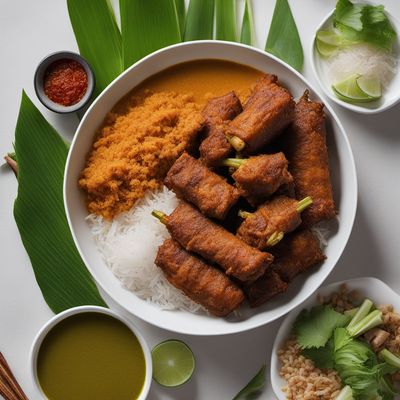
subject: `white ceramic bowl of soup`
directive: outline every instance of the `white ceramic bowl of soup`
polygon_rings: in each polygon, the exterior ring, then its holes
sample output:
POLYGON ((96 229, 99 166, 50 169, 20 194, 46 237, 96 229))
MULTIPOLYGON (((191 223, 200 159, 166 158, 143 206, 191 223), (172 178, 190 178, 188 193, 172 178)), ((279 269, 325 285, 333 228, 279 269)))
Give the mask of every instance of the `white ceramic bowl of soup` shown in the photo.
POLYGON ((283 321, 276 335, 272 350, 270 366, 271 381, 274 392, 279 400, 286 400, 287 398, 282 389, 288 383, 278 374, 281 366, 277 355, 278 351, 284 344, 290 335, 294 323, 299 313, 304 309, 309 309, 319 304, 317 295, 328 296, 334 292, 338 292, 342 285, 346 284, 349 290, 356 290, 360 295, 361 299, 369 298, 376 305, 383 305, 388 304, 393 305, 396 312, 400 311, 400 295, 379 279, 372 277, 362 277, 333 283, 321 288, 304 302, 290 312, 283 321))
POLYGON ((277 58, 253 47, 229 42, 207 41, 197 41, 174 45, 151 54, 131 67, 112 82, 94 102, 81 120, 70 149, 66 165, 64 183, 64 200, 69 225, 77 247, 83 260, 98 284, 118 303, 132 314, 156 326, 180 333, 198 335, 217 335, 230 334, 248 330, 264 325, 282 316, 307 299, 323 282, 335 266, 345 247, 350 235, 355 217, 357 202, 357 181, 354 160, 347 136, 338 118, 329 105, 326 104, 328 142, 331 174, 335 200, 339 213, 339 221, 334 228, 325 251, 327 258, 320 267, 296 279, 285 294, 278 296, 259 308, 253 309, 242 307, 240 311, 240 317, 218 318, 203 314, 195 314, 184 311, 164 311, 156 305, 141 299, 123 287, 121 283, 107 267, 97 248, 86 220, 88 213, 85 201, 85 193, 78 188, 78 178, 85 164, 86 156, 91 148, 96 131, 102 123, 105 116, 120 99, 144 80, 165 69, 181 63, 195 60, 214 59, 229 61, 246 65, 265 73, 273 73, 279 77, 280 82, 290 90, 296 99, 302 95, 305 89, 309 89, 311 99, 322 102, 321 96, 301 74, 277 58))
POLYGON ((79 306, 67 310, 60 313, 51 318, 39 331, 33 341, 30 352, 29 361, 31 376, 31 378, 38 393, 40 393, 43 399, 47 398, 40 384, 38 374, 38 358, 41 346, 46 337, 52 330, 54 328, 63 321, 71 317, 82 314, 92 313, 106 315, 119 321, 129 329, 137 340, 143 352, 145 367, 145 375, 143 385, 139 395, 135 400, 144 400, 146 399, 150 389, 152 381, 152 359, 150 350, 143 336, 135 325, 115 312, 107 308, 96 306, 79 306))

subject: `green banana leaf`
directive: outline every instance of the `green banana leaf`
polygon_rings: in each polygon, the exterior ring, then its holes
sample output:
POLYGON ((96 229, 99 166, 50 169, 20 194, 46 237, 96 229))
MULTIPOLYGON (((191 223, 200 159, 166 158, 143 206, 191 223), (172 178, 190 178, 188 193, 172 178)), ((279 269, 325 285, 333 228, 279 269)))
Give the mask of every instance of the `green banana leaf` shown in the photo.
POLYGON ((236 0, 216 0, 215 11, 216 9, 216 39, 219 40, 231 41, 236 42, 236 0))
POLYGON ((123 63, 125 69, 137 61, 156 50, 181 41, 181 37, 177 11, 174 0, 120 0, 121 28, 122 35, 123 63))
POLYGON ((266 51, 276 56, 286 62, 299 71, 302 71, 304 58, 300 37, 289 5, 287 0, 276 0, 274 12, 265 48, 266 51))
POLYGON ((106 306, 99 294, 96 286, 79 255, 70 232, 65 213, 63 199, 63 180, 64 168, 68 151, 68 146, 46 120, 24 92, 23 92, 15 134, 15 151, 19 169, 18 176, 18 195, 14 205, 14 216, 25 248, 30 258, 36 278, 46 302, 55 314, 72 307, 89 304, 94 305, 106 306))
POLYGON ((245 2, 245 6, 243 18, 242 25, 240 40, 241 43, 249 45, 253 45, 254 41, 253 34, 254 36, 254 29, 253 16, 252 11, 251 0, 246 0, 245 2))
POLYGON ((98 0, 94 1, 86 0, 67 0, 68 12, 80 53, 89 63, 93 69, 96 81, 95 95, 99 95, 109 83, 123 71, 122 58, 121 35, 116 22, 114 13, 109 0, 98 0))
POLYGON ((184 38, 185 41, 198 40, 213 39, 214 13, 215 3, 214 5, 214 0, 190 0, 189 6, 186 19, 184 38))

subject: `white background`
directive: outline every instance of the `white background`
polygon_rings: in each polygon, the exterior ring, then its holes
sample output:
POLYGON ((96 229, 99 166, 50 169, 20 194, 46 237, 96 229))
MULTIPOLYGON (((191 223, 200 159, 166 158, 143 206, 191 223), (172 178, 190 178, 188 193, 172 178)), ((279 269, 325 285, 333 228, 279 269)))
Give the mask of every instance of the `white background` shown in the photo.
MULTIPOLYGON (((360 276, 376 276, 400 292, 400 189, 400 131, 400 105, 377 116, 362 116, 333 105, 348 134, 356 161, 359 183, 359 205, 353 232, 343 255, 327 282, 360 276)), ((58 50, 77 50, 64 0, 0 0, 0 156, 11 150, 21 94, 23 87, 51 123, 68 138, 71 138, 78 123, 76 116, 59 116, 43 108, 36 98, 32 84, 35 67, 44 56, 58 50)), ((41 295, 13 218, 12 211, 17 189, 16 179, 9 169, 0 167, 0 349, 8 360, 18 379, 31 399, 39 399, 30 378, 28 360, 30 345, 37 331, 52 315, 41 295)), ((190 345, 197 359, 197 366, 193 380, 179 389, 164 389, 153 383, 149 399, 199 399, 216 400, 231 399, 266 361, 269 367, 270 350, 280 321, 246 333, 222 337, 200 337, 182 336, 157 328, 133 318, 147 339, 150 347, 163 340, 179 337, 190 345)), ((291 0, 290 4, 300 32, 305 54, 304 75, 317 86, 310 68, 309 55, 311 40, 316 28, 322 19, 335 5, 335 0, 291 0)), ((273 11, 274 0, 254 0, 257 47, 263 47, 273 11)), ((398 0, 381 0, 393 15, 400 19, 400 4, 398 0)), ((268 380, 266 389, 260 398, 274 399, 268 380)))

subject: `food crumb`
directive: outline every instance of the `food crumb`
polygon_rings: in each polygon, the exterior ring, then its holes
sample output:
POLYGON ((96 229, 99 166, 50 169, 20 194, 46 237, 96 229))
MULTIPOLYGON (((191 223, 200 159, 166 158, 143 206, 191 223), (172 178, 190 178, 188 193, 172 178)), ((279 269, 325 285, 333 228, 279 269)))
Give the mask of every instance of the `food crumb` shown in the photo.
POLYGON ((154 93, 146 91, 139 95, 127 97, 109 113, 98 133, 79 180, 79 186, 87 193, 87 206, 89 213, 100 215, 109 220, 122 212, 130 209, 149 190, 153 191, 161 188, 163 179, 173 163, 194 140, 203 123, 202 117, 197 106, 190 96, 169 92, 160 92, 154 93))

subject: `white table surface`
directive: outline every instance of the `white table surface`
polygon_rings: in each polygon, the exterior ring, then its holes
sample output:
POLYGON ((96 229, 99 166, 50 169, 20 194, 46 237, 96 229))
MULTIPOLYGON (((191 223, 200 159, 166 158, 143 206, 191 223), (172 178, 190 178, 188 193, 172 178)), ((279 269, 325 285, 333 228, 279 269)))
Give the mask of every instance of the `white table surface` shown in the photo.
MULTIPOLYGON (((356 160, 359 183, 359 206, 353 231, 345 252, 327 282, 360 276, 376 276, 400 292, 400 222, 400 175, 400 105, 377 116, 362 116, 333 105, 347 131, 356 160)), ((64 49, 77 50, 64 0, 0 0, 0 156, 11 150, 21 94, 23 87, 51 123, 68 138, 71 138, 78 122, 76 116, 58 116, 45 109, 36 98, 32 84, 35 67, 42 58, 51 52, 64 49)), ((37 331, 52 315, 39 290, 27 255, 22 245, 12 212, 18 184, 13 174, 8 168, 0 167, 0 349, 6 357, 21 384, 31 399, 40 399, 30 379, 28 356, 31 343, 37 331)), ((229 400, 252 376, 265 361, 268 367, 266 389, 259 398, 275 399, 269 383, 269 362, 271 347, 280 321, 246 333, 221 337, 195 337, 180 335, 157 328, 132 317, 147 339, 150 347, 163 340, 178 337, 190 345, 197 359, 197 366, 193 380, 179 389, 163 389, 154 382, 148 399, 186 399, 229 400)), ((290 2, 300 33, 305 53, 304 75, 316 85, 310 68, 309 51, 312 36, 321 19, 334 7, 335 0, 291 0, 290 2)), ((274 0, 253 0, 258 47, 263 47, 273 10, 274 0)), ((400 4, 398 0, 380 0, 390 12, 400 20, 400 4)), ((116 308, 110 300, 110 307, 116 308)))

